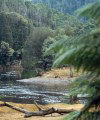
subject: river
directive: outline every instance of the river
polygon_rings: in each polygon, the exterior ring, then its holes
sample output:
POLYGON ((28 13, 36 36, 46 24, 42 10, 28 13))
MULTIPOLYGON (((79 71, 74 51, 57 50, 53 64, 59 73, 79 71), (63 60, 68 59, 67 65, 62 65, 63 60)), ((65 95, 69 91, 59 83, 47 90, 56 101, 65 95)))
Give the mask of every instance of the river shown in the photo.
POLYGON ((65 96, 69 93, 67 89, 68 81, 67 81, 63 79, 57 78, 42 78, 36 77, 38 78, 33 78, 21 80, 15 81, 0 81, 0 92, 1 100, 6 101, 25 103, 33 103, 34 100, 40 104, 58 103, 63 103, 68 102, 68 101, 65 96))

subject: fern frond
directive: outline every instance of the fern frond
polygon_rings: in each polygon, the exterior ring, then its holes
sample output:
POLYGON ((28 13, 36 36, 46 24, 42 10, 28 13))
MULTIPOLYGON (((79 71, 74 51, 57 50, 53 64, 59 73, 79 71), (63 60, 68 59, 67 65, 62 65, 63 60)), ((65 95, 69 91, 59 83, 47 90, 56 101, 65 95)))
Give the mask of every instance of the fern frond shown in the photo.
POLYGON ((86 6, 82 8, 77 11, 78 16, 85 16, 89 18, 92 18, 96 20, 100 23, 100 2, 95 2, 97 3, 93 3, 86 6))
POLYGON ((53 43, 46 51, 44 55, 47 55, 52 54, 52 51, 56 53, 57 52, 63 47, 67 44, 66 43, 67 39, 69 39, 69 37, 64 35, 65 36, 61 36, 63 37, 59 40, 53 43))

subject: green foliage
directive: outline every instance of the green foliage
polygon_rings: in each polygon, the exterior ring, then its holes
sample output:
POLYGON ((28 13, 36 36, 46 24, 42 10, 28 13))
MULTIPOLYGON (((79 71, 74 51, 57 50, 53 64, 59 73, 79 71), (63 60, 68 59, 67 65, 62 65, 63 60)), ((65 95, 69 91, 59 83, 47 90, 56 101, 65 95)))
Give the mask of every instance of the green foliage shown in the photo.
POLYGON ((83 33, 77 36, 77 35, 74 37, 66 37, 66 39, 64 39, 59 42, 54 43, 47 51, 48 52, 53 51, 51 50, 58 51, 58 53, 56 55, 54 65, 53 65, 54 67, 57 66, 65 64, 70 64, 74 65, 77 69, 83 68, 83 70, 91 71, 95 71, 95 70, 99 72, 100 72, 99 64, 100 64, 99 60, 100 58, 99 50, 100 45, 99 44, 100 40, 99 42, 100 37, 99 32, 99 28, 93 28, 95 29, 91 29, 87 31, 87 34, 86 31, 83 33), (91 60, 92 58, 92 62, 91 60))
POLYGON ((62 13, 54 9, 50 8, 46 5, 40 3, 38 4, 34 4, 30 1, 24 0, 0 0, 0 42, 4 41, 8 43, 15 51, 14 55, 14 59, 16 59, 20 57, 20 61, 22 54, 24 59, 22 60, 24 68, 28 68, 25 66, 29 66, 29 70, 35 66, 36 64, 36 67, 41 66, 40 64, 44 63, 45 65, 49 58, 52 59, 52 57, 44 57, 42 52, 43 52, 46 47, 44 41, 49 36, 51 36, 52 38, 58 35, 58 34, 63 35, 65 34, 70 35, 75 34, 75 31, 78 25, 79 28, 81 25, 80 21, 74 16, 70 16, 72 15, 62 13), (56 31, 50 30, 48 30, 48 28, 53 29, 56 31), (26 59, 26 55, 27 53, 27 57, 26 59))
POLYGON ((52 51, 57 52, 62 48, 64 48, 62 47, 66 44, 62 44, 67 41, 65 40, 69 37, 65 35, 59 35, 57 36, 56 36, 53 44, 51 44, 50 48, 49 46, 46 52, 46 54, 51 54, 52 51))
POLYGON ((32 77, 37 75, 36 71, 35 70, 31 68, 32 69, 28 68, 26 70, 25 68, 23 72, 22 73, 22 78, 32 78, 32 77))
POLYGON ((94 18, 92 19, 98 20, 96 21, 100 23, 100 11, 99 13, 100 9, 100 2, 95 2, 97 3, 93 3, 86 6, 78 10, 77 12, 79 16, 85 16, 89 18, 94 18))
POLYGON ((64 14, 60 12, 57 11, 57 10, 49 8, 48 7, 47 5, 42 4, 38 3, 40 4, 31 4, 31 2, 26 2, 26 5, 28 9, 28 14, 27 14, 30 19, 32 20, 34 25, 38 27, 41 26, 45 26, 49 27, 48 26, 52 28, 52 29, 56 29, 58 27, 62 27, 67 24, 70 26, 76 26, 79 22, 76 18, 68 14, 64 14))
POLYGON ((93 112, 95 113, 87 112, 86 110, 85 114, 78 120, 84 119, 82 120, 99 120, 100 118, 100 113, 98 112, 93 112))
POLYGON ((81 7, 86 4, 97 1, 95 0, 32 0, 34 4, 35 3, 42 3, 47 4, 50 8, 54 8, 62 12, 67 13, 73 14, 75 10, 81 7))
MULTIPOLYGON (((100 116, 100 113, 98 112, 95 113, 87 112, 82 116, 82 118, 78 120, 99 120, 100 116)), ((63 120, 75 120, 80 113, 79 111, 75 111, 77 112, 73 112, 68 115, 67 114, 67 118, 66 116, 63 120)))
POLYGON ((1 27, 0 32, 0 41, 4 41, 9 43, 12 47, 13 48, 16 50, 21 49, 25 40, 26 39, 30 32, 30 24, 27 19, 26 19, 22 16, 17 13, 11 12, 12 13, 6 12, 1 12, 0 15, 0 29, 1 27))
POLYGON ((32 34, 31 32, 30 36, 25 43, 23 54, 23 58, 22 62, 23 61, 22 63, 25 69, 30 69, 28 70, 33 69, 39 69, 37 70, 43 69, 43 65, 42 63, 43 59, 42 55, 43 57, 42 49, 43 43, 46 38, 47 40, 47 37, 52 36, 53 32, 51 29, 44 27, 37 27, 37 29, 36 27, 34 31, 32 31, 32 34), (26 56, 27 54, 27 58, 26 56))
POLYGON ((68 116, 63 119, 64 120, 75 120, 77 116, 78 116, 80 112, 78 111, 74 111, 76 112, 72 112, 68 115, 66 115, 68 116))
POLYGON ((0 47, 0 65, 5 66, 9 66, 10 65, 12 61, 11 60, 13 56, 14 50, 11 48, 10 48, 8 43, 2 41, 0 47))
POLYGON ((33 24, 33 25, 37 27, 42 26, 42 27, 44 26, 48 27, 48 26, 54 29, 60 26, 61 27, 62 27, 66 24, 68 24, 70 26, 76 26, 79 21, 74 17, 68 14, 64 14, 54 9, 48 8, 48 6, 40 3, 36 4, 31 3, 33 2, 22 0, 1 0, 0 11, 7 12, 15 12, 25 17, 30 19, 30 20, 33 24))
POLYGON ((85 72, 85 74, 78 78, 73 82, 71 84, 69 87, 70 93, 70 95, 75 96, 77 96, 79 94, 85 95, 84 94, 89 96, 87 97, 92 97, 92 95, 96 93, 98 91, 100 91, 100 85, 99 87, 100 83, 100 79, 98 78, 96 78, 96 74, 91 74, 93 75, 90 74, 86 74, 85 72))
POLYGON ((51 45, 55 42, 57 41, 53 38, 51 37, 49 37, 46 39, 45 40, 43 44, 43 53, 45 53, 48 49, 50 46, 51 45))
POLYGON ((19 13, 24 16, 26 15, 26 7, 25 9, 26 5, 25 7, 25 1, 23 0, 0 0, 0 11, 12 12, 16 12, 19 13))
MULTIPOLYGON (((51 59, 51 63, 55 52, 54 54, 47 57, 44 57, 43 54, 47 48, 50 44, 52 44, 50 39, 50 42, 48 38, 49 36, 52 38, 52 42, 61 40, 62 38, 62 43, 63 43, 63 39, 69 39, 69 37, 72 37, 78 34, 78 30, 81 29, 82 29, 83 24, 74 16, 68 15, 70 14, 65 14, 54 9, 50 8, 46 5, 40 3, 38 4, 34 4, 30 1, 24 0, 0 0, 0 41, 4 41, 8 43, 15 51, 15 56, 20 56, 20 59, 23 53, 23 60, 22 60, 24 68, 27 68, 29 65, 29 69, 33 68, 33 66, 37 66, 35 67, 42 66, 43 68, 43 63, 46 64, 46 62, 50 59, 51 59), (48 31, 48 27, 50 28, 48 31), (27 53, 27 57, 26 59, 26 55, 27 53), (52 29, 54 30, 49 30, 52 29), (20 55, 19 53, 20 50, 20 55)), ((56 58, 59 58, 60 54, 62 54, 65 50, 63 49, 57 54, 56 58)), ((59 48, 61 47, 63 46, 59 46, 59 48)), ((64 45, 63 44, 59 44, 62 45, 64 45)))
POLYGON ((87 112, 92 105, 98 106, 100 103, 99 101, 98 103, 100 96, 100 59, 100 23, 99 18, 100 14, 98 17, 100 6, 100 2, 96 3, 95 3, 81 10, 81 12, 79 9, 79 13, 80 17, 82 15, 88 16, 90 18, 94 18, 96 22, 94 23, 95 25, 91 29, 91 27, 87 29, 81 33, 75 36, 67 37, 66 40, 64 39, 58 42, 58 41, 51 46, 47 51, 47 53, 50 53, 52 51, 56 51, 55 59, 54 62, 53 66, 56 67, 66 64, 72 65, 77 68, 77 70, 81 69, 85 70, 87 75, 79 78, 73 83, 72 84, 72 94, 75 95, 79 94, 80 93, 87 93, 92 96, 91 101, 88 105, 85 106, 84 110, 80 113, 76 119, 78 119, 86 112, 87 112), (98 23, 99 24, 95 24, 96 23, 98 23), (81 80, 80 82, 78 81, 81 80), (78 88, 80 89, 77 89, 78 88))

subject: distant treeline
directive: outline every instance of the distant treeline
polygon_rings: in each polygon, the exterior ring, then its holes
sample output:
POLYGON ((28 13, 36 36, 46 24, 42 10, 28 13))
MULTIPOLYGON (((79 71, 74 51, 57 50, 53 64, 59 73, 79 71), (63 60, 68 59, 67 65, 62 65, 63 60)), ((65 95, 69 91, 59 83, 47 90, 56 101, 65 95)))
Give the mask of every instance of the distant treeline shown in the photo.
POLYGON ((64 13, 67 13, 74 14, 74 11, 83 6, 87 4, 92 2, 96 2, 96 0, 32 0, 34 4, 35 3, 43 3, 47 4, 50 8, 54 8, 64 13))

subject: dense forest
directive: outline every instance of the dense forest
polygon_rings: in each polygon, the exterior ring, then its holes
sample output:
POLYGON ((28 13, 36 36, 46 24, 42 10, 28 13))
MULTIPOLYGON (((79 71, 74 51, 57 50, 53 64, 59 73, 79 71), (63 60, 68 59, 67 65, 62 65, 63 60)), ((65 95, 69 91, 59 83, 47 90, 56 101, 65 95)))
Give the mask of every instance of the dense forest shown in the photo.
POLYGON ((51 59, 48 63, 48 57, 52 57, 51 56, 45 57, 44 58, 43 53, 49 43, 51 43, 50 44, 56 40, 68 36, 73 35, 79 32, 78 29, 82 29, 83 23, 82 23, 74 16, 72 16, 66 13, 66 14, 60 12, 55 9, 50 8, 46 5, 40 3, 36 4, 33 4, 33 3, 29 1, 19 0, 0 0, 0 35, 1 51, 1 55, 0 53, 1 58, 2 58, 0 62, 1 66, 5 69, 5 67, 9 66, 17 62, 22 61, 22 65, 26 74, 28 70, 30 71, 28 76, 30 77, 31 75, 31 70, 32 72, 32 77, 33 75, 33 71, 35 67, 35 74, 38 74, 41 70, 42 69, 46 68, 46 66, 52 66, 47 64, 51 63, 51 65, 52 61, 51 59), (42 65, 40 69, 40 64, 42 65))
POLYGON ((34 2, 32 3, 43 3, 47 4, 50 8, 54 8, 62 12, 67 13, 74 14, 74 11, 79 8, 89 3, 94 2, 96 1, 94 0, 30 0, 34 2))
POLYGON ((31 0, 0 0, 0 72, 3 73, 7 72, 11 69, 6 69, 14 65, 18 65, 23 69, 22 78, 30 78, 36 76, 41 76, 41 73, 50 69, 53 67, 58 67, 60 68, 68 66, 73 67, 78 71, 82 70, 82 75, 73 82, 70 87, 70 96, 76 97, 79 93, 84 94, 88 94, 90 98, 88 104, 86 104, 82 111, 76 111, 70 114, 65 120, 99 120, 100 116, 100 112, 98 112, 100 108, 100 1, 92 0, 31 0), (94 106, 94 111, 92 112, 88 111, 94 106), (86 7, 81 7, 84 5, 87 5, 86 7), (84 16, 86 20, 84 22, 84 16), (92 3, 88 4, 87 3, 92 3))
POLYGON ((56 1, 48 0, 35 0, 31 1, 27 0, 0 0, 0 44, 1 42, 0 51, 0 55, 1 59, 0 64, 3 68, 4 70, 2 71, 6 71, 5 69, 13 64, 22 62, 22 65, 24 69, 24 73, 25 73, 27 77, 33 76, 33 73, 38 74, 38 76, 41 71, 48 69, 52 66, 53 56, 54 55, 44 56, 44 54, 46 50, 49 46, 51 44, 62 39, 66 39, 71 36, 72 37, 76 35, 80 35, 83 31, 90 29, 94 27, 93 21, 83 23, 75 16, 70 15, 69 12, 74 13, 73 11, 87 3, 93 2, 93 0, 89 0, 85 1, 81 0, 72 1, 66 0, 68 1, 62 0, 63 1, 55 0, 56 1), (65 9, 66 7, 66 10, 61 10, 60 7, 65 9), (30 71, 29 73, 30 75, 26 74, 29 70, 30 71), (71 11, 69 10, 68 6, 70 7, 71 11), (32 71, 32 75, 31 76, 31 71, 32 71), (45 3, 47 4, 42 4, 45 3))

